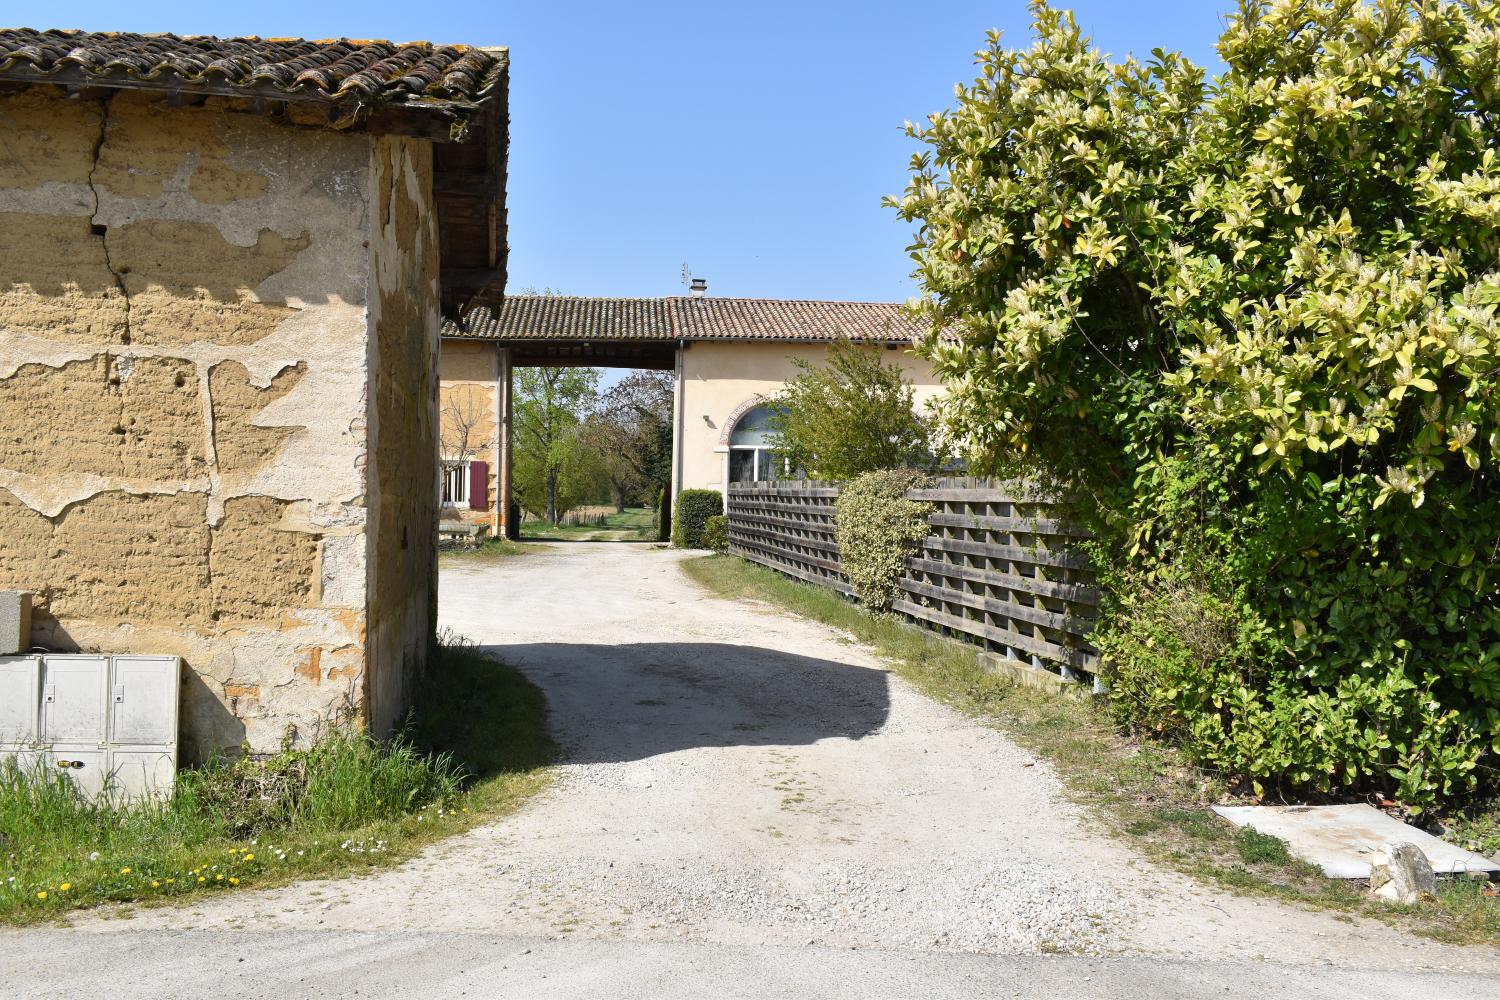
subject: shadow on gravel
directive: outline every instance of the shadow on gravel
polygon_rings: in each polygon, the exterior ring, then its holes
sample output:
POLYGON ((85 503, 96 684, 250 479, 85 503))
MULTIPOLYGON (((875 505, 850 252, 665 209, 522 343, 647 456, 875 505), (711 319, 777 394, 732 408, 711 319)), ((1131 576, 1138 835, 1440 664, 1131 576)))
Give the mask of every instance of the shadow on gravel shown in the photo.
POLYGON ((888 676, 884 671, 753 646, 712 643, 645 643, 614 645, 541 643, 485 646, 483 650, 522 670, 546 695, 552 732, 564 749, 563 759, 582 763, 634 761, 691 747, 802 745, 833 737, 859 739, 882 728, 889 714, 888 676))

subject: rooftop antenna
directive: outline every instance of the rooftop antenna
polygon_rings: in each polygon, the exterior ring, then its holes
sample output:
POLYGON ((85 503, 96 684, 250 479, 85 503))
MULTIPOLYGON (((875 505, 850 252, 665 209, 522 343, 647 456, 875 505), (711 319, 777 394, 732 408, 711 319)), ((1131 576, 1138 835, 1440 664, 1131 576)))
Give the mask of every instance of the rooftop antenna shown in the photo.
POLYGON ((681 274, 682 283, 690 289, 691 296, 696 299, 700 299, 706 296, 707 283, 705 279, 692 277, 690 266, 684 261, 681 274))

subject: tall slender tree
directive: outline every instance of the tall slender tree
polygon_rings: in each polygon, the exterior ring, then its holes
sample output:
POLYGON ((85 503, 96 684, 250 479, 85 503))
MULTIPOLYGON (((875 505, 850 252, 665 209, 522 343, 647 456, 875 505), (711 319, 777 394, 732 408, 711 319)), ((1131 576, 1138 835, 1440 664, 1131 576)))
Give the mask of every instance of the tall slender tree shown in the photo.
POLYGON ((579 432, 596 403, 600 370, 591 368, 519 368, 515 374, 515 490, 520 505, 555 525, 566 511, 588 497, 591 458, 579 432))

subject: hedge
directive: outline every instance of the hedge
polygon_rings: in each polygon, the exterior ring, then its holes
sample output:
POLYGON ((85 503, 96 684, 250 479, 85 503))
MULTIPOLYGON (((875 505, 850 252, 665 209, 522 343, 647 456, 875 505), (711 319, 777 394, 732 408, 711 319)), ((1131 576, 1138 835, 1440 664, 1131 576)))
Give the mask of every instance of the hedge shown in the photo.
POLYGON ((703 535, 705 524, 709 518, 722 514, 724 510, 722 495, 718 490, 696 489, 685 489, 678 494, 673 515, 672 546, 679 548, 704 548, 703 535))
POLYGON ((842 566, 861 602, 875 611, 887 611, 899 591, 898 582, 905 570, 905 561, 928 531, 926 518, 932 509, 932 504, 906 499, 907 491, 931 485, 928 477, 920 471, 908 469, 886 469, 866 473, 843 485, 836 501, 836 535, 842 566))

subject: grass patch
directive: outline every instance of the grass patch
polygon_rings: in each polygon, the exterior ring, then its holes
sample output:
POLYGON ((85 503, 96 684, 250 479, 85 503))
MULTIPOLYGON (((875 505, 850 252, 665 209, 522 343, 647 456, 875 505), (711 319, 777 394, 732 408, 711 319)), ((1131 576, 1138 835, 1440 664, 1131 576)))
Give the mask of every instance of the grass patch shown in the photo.
MULTIPOLYGON (((1486 894, 1487 886, 1465 880, 1442 880, 1439 899, 1399 908, 1371 898, 1359 885, 1324 878, 1318 870, 1291 857, 1280 839, 1239 830, 1208 811, 1208 806, 1231 799, 1227 784, 1187 763, 1168 746, 1128 739, 1119 733, 1102 707, 1091 700, 1060 697, 1020 685, 986 667, 974 650, 891 618, 872 616, 831 590, 806 584, 733 556, 706 556, 680 563, 690 578, 720 596, 763 601, 845 631, 886 657, 892 669, 927 695, 995 727, 1027 749, 1051 761, 1072 797, 1153 860, 1202 880, 1248 894, 1377 918, 1437 939, 1459 943, 1500 944, 1500 899, 1486 894)), ((1474 823, 1476 837, 1489 828, 1474 823)))
POLYGON ((444 644, 432 669, 443 683, 425 683, 406 734, 383 744, 354 728, 338 731, 308 750, 287 749, 264 759, 215 760, 202 767, 182 770, 172 798, 128 807, 82 800, 62 774, 24 774, 13 765, 0 767, 0 922, 17 925, 58 918, 75 909, 111 902, 150 905, 193 900, 247 886, 269 887, 307 878, 335 877, 390 865, 412 857, 422 846, 510 812, 547 783, 555 748, 547 734, 543 694, 514 669, 486 657, 459 640, 444 644))
POLYGON ((478 562, 489 562, 537 552, 546 547, 515 541, 501 537, 486 537, 476 546, 464 548, 445 548, 440 551, 440 560, 445 563, 478 562))
POLYGON ((656 511, 652 507, 633 507, 619 513, 604 513, 577 518, 568 523, 552 525, 540 520, 522 521, 521 530, 522 538, 547 541, 657 541, 656 511))
POLYGON ((1247 827, 1237 830, 1234 836, 1234 845, 1242 860, 1251 865, 1289 866, 1293 860, 1289 852, 1287 842, 1280 838, 1247 827))

